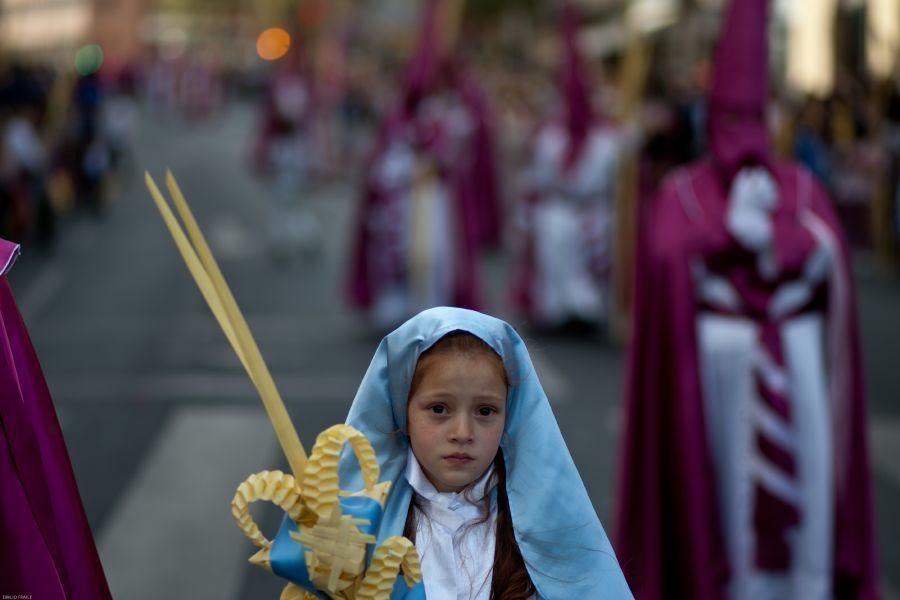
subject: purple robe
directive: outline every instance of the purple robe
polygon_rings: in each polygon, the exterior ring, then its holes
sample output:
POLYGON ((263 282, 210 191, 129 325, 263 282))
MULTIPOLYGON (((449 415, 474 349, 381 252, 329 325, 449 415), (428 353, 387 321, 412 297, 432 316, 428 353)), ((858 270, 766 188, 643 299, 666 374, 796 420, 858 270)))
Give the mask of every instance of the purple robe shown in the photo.
POLYGON ((0 392, 0 536, 0 592, 7 594, 27 594, 41 600, 103 600, 111 597, 81 502, 63 438, 39 363, 5 277, 19 251, 18 245, 0 239, 0 392))
MULTIPOLYGON (((625 402, 625 425, 619 488, 616 551, 636 597, 649 600, 667 598, 724 599, 730 573, 704 419, 703 391, 697 334, 698 301, 692 271, 694 261, 739 253, 725 223, 728 192, 713 161, 703 161, 670 175, 655 198, 644 207, 639 231, 632 338, 628 360, 625 402)), ((837 599, 876 599, 877 577, 869 460, 866 442, 866 408, 854 292, 847 245, 825 192, 795 164, 773 162, 770 167, 779 189, 780 204, 775 214, 775 248, 782 265, 803 252, 807 241, 797 234, 800 215, 803 209, 825 224, 838 247, 829 288, 842 293, 829 295, 825 312, 831 338, 826 369, 844 384, 832 389, 835 433, 835 485, 833 590, 837 599), (799 185, 811 186, 806 208, 799 207, 799 185)))

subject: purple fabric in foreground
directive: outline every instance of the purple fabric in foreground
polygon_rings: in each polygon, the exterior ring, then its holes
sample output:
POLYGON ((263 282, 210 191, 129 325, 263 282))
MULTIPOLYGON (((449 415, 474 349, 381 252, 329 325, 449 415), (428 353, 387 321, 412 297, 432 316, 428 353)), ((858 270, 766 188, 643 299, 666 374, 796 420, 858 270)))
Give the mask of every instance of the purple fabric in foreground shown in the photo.
MULTIPOLYGON (((27 595, 37 600, 105 600, 111 597, 83 508, 50 395, 24 324, 16 306, 4 273, 0 278, 0 592, 9 595, 27 595)), ((0 268, 11 265, 19 246, 0 239, 0 268)))
MULTIPOLYGON (((625 420, 619 486, 616 551, 636 598, 651 600, 687 598, 709 600, 724 598, 729 572, 714 484, 714 475, 706 441, 696 330, 697 308, 691 269, 694 259, 726 255, 736 247, 724 225, 727 191, 712 161, 699 162, 667 178, 658 195, 641 210, 635 292, 625 394, 625 420)), ((809 206, 802 209, 822 221, 838 243, 834 278, 843 291, 843 302, 828 302, 827 321, 840 327, 827 367, 846 384, 835 391, 836 456, 834 592, 837 599, 870 600, 877 598, 877 570, 869 461, 866 443, 866 409, 858 327, 848 247, 825 192, 793 163, 772 163, 771 168, 780 193, 776 233, 780 259, 785 262, 805 240, 790 234, 789 221, 798 229, 800 185, 810 185, 809 206)))

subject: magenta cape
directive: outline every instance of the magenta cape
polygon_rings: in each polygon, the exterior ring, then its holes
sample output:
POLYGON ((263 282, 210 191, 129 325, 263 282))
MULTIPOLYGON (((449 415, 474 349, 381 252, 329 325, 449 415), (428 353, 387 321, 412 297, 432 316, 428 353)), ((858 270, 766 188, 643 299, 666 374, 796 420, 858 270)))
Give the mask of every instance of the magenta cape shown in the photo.
MULTIPOLYGON (((690 262, 737 245, 724 230, 723 215, 727 203, 725 190, 711 162, 707 161, 687 167, 668 178, 657 195, 643 210, 638 244, 632 338, 629 351, 625 397, 625 425, 619 487, 616 551, 636 599, 686 598, 708 600, 723 598, 729 573, 704 422, 697 343, 695 333, 697 312, 690 262), (697 203, 692 205, 683 190, 692 188, 697 203)), ((839 343, 842 360, 829 362, 828 369, 843 369, 847 382, 837 404, 843 415, 835 450, 836 463, 845 465, 837 477, 835 525, 834 595, 840 599, 874 599, 877 595, 876 557, 866 434, 866 409, 854 293, 847 246, 826 195, 807 174, 791 163, 775 163, 772 168, 780 190, 780 211, 790 211, 786 218, 795 218, 799 183, 806 177, 811 188, 810 211, 825 223, 840 246, 838 269, 847 290, 843 311, 828 314, 846 329, 839 343)))
POLYGON ((50 395, 35 353, 5 277, 18 252, 18 246, 0 238, 0 388, 0 592, 11 595, 18 594, 42 600, 105 600, 111 597, 83 508, 50 395))

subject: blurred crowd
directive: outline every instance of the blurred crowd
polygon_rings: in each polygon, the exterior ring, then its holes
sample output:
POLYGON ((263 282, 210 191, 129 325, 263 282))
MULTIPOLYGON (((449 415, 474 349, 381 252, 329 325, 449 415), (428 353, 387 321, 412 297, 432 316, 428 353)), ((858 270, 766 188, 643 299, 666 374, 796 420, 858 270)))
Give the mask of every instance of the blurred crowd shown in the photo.
MULTIPOLYGON (((900 235, 900 76, 888 82, 871 81, 864 74, 841 71, 828 97, 802 97, 776 85, 766 117, 777 157, 792 159, 807 167, 824 185, 854 248, 873 252, 896 269, 900 235)), ((554 22, 537 27, 533 46, 497 43, 492 32, 471 34, 454 58, 454 68, 466 73, 479 89, 490 123, 503 246, 513 254, 521 253, 527 233, 530 196, 536 173, 546 161, 537 154, 541 136, 549 124, 563 118, 571 99, 559 81, 565 50, 560 38, 548 46, 540 40, 557 36, 554 22)), ((591 118, 617 134, 613 179, 620 182, 623 163, 635 161, 636 188, 625 201, 637 206, 652 197, 664 177, 678 167, 702 157, 707 150, 706 105, 710 74, 708 57, 675 71, 652 59, 636 102, 627 70, 627 49, 586 57, 581 66, 586 82, 591 118)), ((409 73, 423 53, 418 46, 409 64, 383 48, 350 43, 344 51, 345 66, 334 104, 318 106, 309 122, 327 121, 341 148, 338 154, 314 156, 337 146, 333 143, 314 142, 308 146, 313 164, 333 164, 335 155, 342 157, 337 164, 356 164, 371 175, 374 156, 383 150, 386 123, 396 119, 397 108, 409 104, 409 73)), ((621 184, 604 192, 614 228, 622 228, 621 184)), ((318 84, 312 76, 307 83, 311 90, 318 84)))
POLYGON ((68 65, 60 67, 54 62, 28 61, 8 62, 0 66, 0 129, 2 136, 0 147, 0 235, 8 239, 47 247, 53 243, 59 226, 70 215, 79 212, 102 216, 106 206, 114 197, 122 178, 134 175, 133 149, 139 134, 142 112, 151 112, 157 120, 175 117, 188 121, 212 117, 223 105, 225 88, 222 76, 217 70, 199 61, 169 61, 150 57, 143 62, 115 68, 109 67, 82 73, 68 65))
MULTIPOLYGON (((326 67, 311 49, 299 50, 272 67, 263 86, 258 133, 252 161, 255 172, 284 187, 307 185, 329 180, 352 164, 356 173, 371 168, 372 153, 382 140, 384 125, 404 102, 409 72, 402 52, 349 37, 330 56, 326 67)), ((900 79, 888 84, 871 82, 859 74, 841 73, 833 91, 826 97, 801 97, 778 88, 769 108, 768 120, 778 156, 802 162, 825 185, 855 247, 871 249, 893 264, 900 242, 900 79)), ((558 75, 562 44, 550 52, 493 43, 490 34, 472 35, 454 60, 476 81, 489 112, 497 167, 496 178, 504 216, 504 244, 516 247, 516 227, 522 223, 522 205, 535 164, 535 142, 543 126, 558 116, 565 102, 558 75)), ((706 149, 705 96, 708 89, 709 60, 701 60, 684 72, 672 72, 659 65, 652 66, 637 106, 623 107, 624 52, 612 52, 585 61, 592 110, 620 133, 621 153, 638 155, 641 197, 648 197, 671 169, 701 157, 706 149)), ((547 25, 539 37, 551 37, 552 27, 547 25)))
MULTIPOLYGON (((87 75, 44 62, 9 62, 0 67, 0 127, 3 133, 0 179, 0 234, 13 239, 51 243, 59 217, 81 208, 100 213, 128 161, 143 111, 158 118, 200 120, 217 114, 236 87, 259 95, 260 115, 251 161, 254 172, 285 190, 328 180, 347 171, 347 166, 365 167, 382 124, 402 101, 406 65, 404 52, 347 34, 326 48, 292 48, 288 56, 248 75, 231 73, 211 57, 168 59, 151 50, 128 66, 106 67, 87 75)), ((810 169, 828 189, 855 246, 873 248, 885 256, 896 256, 900 234, 900 83, 872 85, 857 75, 843 73, 829 98, 799 98, 783 92, 773 99, 769 120, 780 156, 792 156, 810 169)), ((511 242, 529 169, 534 166, 533 143, 540 130, 562 105, 553 51, 538 43, 534 48, 492 43, 491 34, 480 33, 460 50, 458 60, 478 83, 490 113, 503 211, 513 218, 504 219, 506 241, 511 242)), ((701 60, 688 74, 652 68, 642 100, 625 115, 621 95, 624 55, 616 51, 586 60, 592 106, 603 119, 620 128, 626 148, 640 154, 642 191, 648 194, 673 167, 701 156, 704 150, 704 103, 708 65, 701 60)), ((552 37, 552 27, 537 28, 539 39, 552 37)))
MULTIPOLYGON (((119 98, 119 92, 95 74, 83 77, 66 76, 45 67, 14 63, 6 67, 1 75, 0 126, 2 130, 2 172, 0 176, 0 229, 5 237, 47 245, 55 239, 58 217, 76 208, 99 212, 106 197, 107 177, 122 157, 133 115, 119 98)), ((129 92, 122 90, 123 98, 129 92)))
POLYGON ((873 86, 845 74, 833 95, 823 99, 808 98, 793 105, 785 117, 787 131, 784 139, 785 149, 817 176, 829 191, 850 238, 857 246, 872 247, 895 254, 900 226, 900 186, 900 147, 897 142, 900 129, 900 84, 895 80, 892 85, 873 86))

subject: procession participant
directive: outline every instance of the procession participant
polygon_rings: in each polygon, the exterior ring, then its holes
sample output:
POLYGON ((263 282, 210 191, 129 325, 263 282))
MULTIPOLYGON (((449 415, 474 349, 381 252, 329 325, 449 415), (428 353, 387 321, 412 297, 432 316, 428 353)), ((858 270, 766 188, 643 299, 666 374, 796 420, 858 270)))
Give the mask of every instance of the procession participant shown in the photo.
POLYGON ((774 159, 764 120, 768 99, 767 0, 732 0, 716 50, 714 80, 709 96, 707 132, 711 157, 674 172, 643 211, 636 271, 636 291, 627 382, 617 545, 628 579, 639 598, 753 598, 875 598, 877 594, 876 558, 859 333, 847 244, 827 196, 811 174, 794 163, 774 159))
POLYGON ((379 327, 393 326, 423 308, 445 304, 474 308, 480 304, 476 259, 480 248, 487 242, 492 225, 486 224, 485 185, 493 179, 485 174, 490 145, 483 97, 454 61, 452 54, 453 43, 446 40, 447 19, 441 18, 454 3, 435 0, 428 4, 419 45, 408 75, 400 106, 383 122, 373 154, 367 164, 350 271, 349 295, 352 305, 366 312, 379 327))
POLYGON ((17 244, 0 239, 0 533, 0 592, 11 597, 29 597, 51 600, 107 600, 111 597, 83 508, 64 441, 46 382, 24 323, 16 305, 6 277, 20 251, 17 244))
POLYGON ((572 3, 565 3, 561 20, 565 51, 561 80, 561 114, 542 127, 534 142, 535 150, 523 208, 525 229, 519 268, 514 288, 514 301, 535 325, 558 326, 574 321, 595 324, 604 322, 609 304, 609 282, 616 167, 619 142, 616 132, 592 108, 591 91, 577 39, 578 18, 572 3))
POLYGON ((275 184, 268 209, 268 230, 271 249, 276 256, 286 256, 297 250, 313 250, 318 243, 320 226, 310 207, 302 201, 301 194, 309 188, 316 158, 313 127, 317 111, 313 82, 299 50, 292 50, 292 54, 272 75, 263 98, 261 121, 254 156, 256 172, 275 184))
MULTIPOLYGON (((486 315, 464 309, 441 307, 424 311, 382 339, 351 407, 347 422, 370 439, 385 479, 392 482, 377 540, 403 534, 414 540, 422 562, 423 579, 428 600, 595 598, 616 600, 633 598, 566 445, 522 339, 507 323, 486 315)), ((342 463, 341 479, 355 489, 361 476, 354 459, 342 463)))

